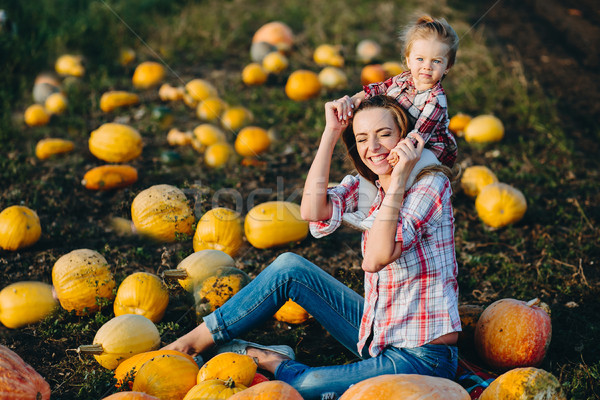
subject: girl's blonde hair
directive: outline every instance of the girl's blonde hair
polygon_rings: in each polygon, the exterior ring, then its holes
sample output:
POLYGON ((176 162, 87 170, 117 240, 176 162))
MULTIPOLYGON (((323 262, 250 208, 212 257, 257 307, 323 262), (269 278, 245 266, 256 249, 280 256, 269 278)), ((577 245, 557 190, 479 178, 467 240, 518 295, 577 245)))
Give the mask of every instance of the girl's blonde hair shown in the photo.
POLYGON ((454 64, 459 44, 459 40, 458 36, 454 30, 445 19, 435 19, 428 15, 423 15, 412 25, 407 26, 400 34, 400 38, 404 45, 404 49, 403 53, 407 58, 415 41, 421 39, 427 39, 434 38, 449 46, 448 59, 448 68, 454 64))

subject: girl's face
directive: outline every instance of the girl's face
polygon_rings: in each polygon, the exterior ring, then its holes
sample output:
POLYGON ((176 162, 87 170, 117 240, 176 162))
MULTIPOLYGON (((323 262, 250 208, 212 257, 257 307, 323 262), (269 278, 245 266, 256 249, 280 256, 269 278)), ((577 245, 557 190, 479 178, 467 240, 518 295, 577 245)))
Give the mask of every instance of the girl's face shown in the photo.
POLYGON ((406 60, 408 66, 411 72, 417 90, 427 90, 437 83, 449 69, 448 65, 449 59, 448 60, 449 46, 436 39, 419 39, 414 41, 406 60))
POLYGON ((388 162, 387 158, 391 150, 397 145, 401 138, 400 130, 392 112, 384 108, 369 108, 359 111, 353 118, 353 129, 355 137, 358 154, 365 165, 378 176, 391 174, 393 168, 388 162))

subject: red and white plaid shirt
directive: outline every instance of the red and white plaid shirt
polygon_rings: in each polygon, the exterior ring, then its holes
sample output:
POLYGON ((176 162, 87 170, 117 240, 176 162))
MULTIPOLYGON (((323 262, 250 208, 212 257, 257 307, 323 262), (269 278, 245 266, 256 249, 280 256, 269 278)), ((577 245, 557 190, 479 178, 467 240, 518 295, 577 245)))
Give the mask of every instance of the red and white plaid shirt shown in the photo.
POLYGON ((408 113, 411 120, 414 124, 414 128, 408 135, 418 132, 426 143, 426 147, 431 150, 442 164, 452 167, 456 161, 458 149, 455 137, 448 129, 449 120, 447 109, 447 100, 445 92, 440 82, 436 83, 432 88, 422 93, 418 92, 414 84, 410 71, 406 71, 383 82, 370 84, 363 87, 367 98, 372 96, 384 94, 393 97, 408 113))
MULTIPOLYGON (((454 220, 451 202, 451 188, 449 180, 441 173, 427 175, 418 181, 406 192, 398 223, 395 241, 403 244, 401 257, 376 273, 365 272, 365 300, 357 347, 359 355, 371 334, 373 336, 368 353, 375 358, 386 346, 403 347, 419 347, 445 334, 462 330, 458 310, 458 299, 457 268, 454 243, 454 220)), ((353 212, 357 210, 359 178, 348 174, 338 186, 328 189, 328 195, 334 209, 331 220, 310 223, 311 234, 317 238, 330 234, 340 226, 344 212, 353 212)), ((377 212, 383 200, 384 192, 378 183, 378 193, 370 210, 369 215, 377 212)), ((363 257, 369 234, 368 230, 362 233, 361 248, 363 257)))

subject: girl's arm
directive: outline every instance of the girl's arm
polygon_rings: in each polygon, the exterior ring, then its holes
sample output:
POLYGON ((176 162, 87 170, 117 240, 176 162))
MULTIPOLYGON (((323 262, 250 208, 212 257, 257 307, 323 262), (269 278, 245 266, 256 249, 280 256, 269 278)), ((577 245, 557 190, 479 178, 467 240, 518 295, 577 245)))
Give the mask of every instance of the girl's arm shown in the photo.
POLYGON ((332 215, 332 206, 329 201, 327 193, 331 160, 335 146, 342 133, 348 125, 348 120, 338 118, 336 102, 329 102, 325 104, 326 125, 320 141, 318 149, 306 179, 301 204, 301 214, 302 218, 308 221, 322 221, 330 219, 332 215))
POLYGON ((416 148, 410 139, 406 138, 401 141, 397 147, 399 158, 398 162, 394 167, 391 177, 391 182, 389 186, 374 222, 369 232, 362 267, 367 272, 377 272, 400 257, 402 250, 402 243, 395 240, 404 197, 405 187, 410 173, 420 158, 425 143, 419 135, 414 135, 418 142, 416 148))

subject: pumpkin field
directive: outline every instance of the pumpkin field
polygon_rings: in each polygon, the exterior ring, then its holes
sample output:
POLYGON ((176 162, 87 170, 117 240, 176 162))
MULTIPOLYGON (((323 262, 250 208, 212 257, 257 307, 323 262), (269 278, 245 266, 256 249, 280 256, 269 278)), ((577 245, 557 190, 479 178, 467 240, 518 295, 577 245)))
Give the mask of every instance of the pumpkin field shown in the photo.
MULTIPOLYGON (((449 21, 461 39, 456 62, 444 80, 451 130, 458 142, 457 178, 452 184, 461 322, 459 358, 496 376, 496 389, 510 385, 514 398, 488 393, 490 399, 584 399, 600 399, 600 220, 599 163, 600 122, 600 15, 593 0, 539 2, 532 0, 469 1, 311 0, 262 1, 218 0, 38 0, 0 2, 0 367, 0 399, 157 399, 262 398, 260 393, 277 393, 279 399, 298 399, 299 394, 261 370, 249 356, 224 353, 199 366, 191 356, 157 350, 186 333, 248 283, 281 253, 292 252, 308 259, 362 295, 363 291, 359 231, 347 225, 317 241, 299 215, 303 185, 323 131, 325 102, 360 91, 364 83, 379 82, 404 70, 399 29, 424 13, 449 21), (497 332, 517 331, 508 343, 499 341, 497 332), (531 367, 531 377, 517 376, 517 367, 531 367), (201 395, 218 389, 221 397, 201 395), (127 390, 148 393, 125 397, 127 390)), ((297 360, 311 366, 349 363, 357 360, 298 305, 290 301, 272 318, 242 338, 265 345, 284 344, 295 350, 297 360)), ((403 387, 433 387, 445 394, 453 384, 468 399, 470 395, 454 382, 441 383, 420 377, 393 382, 382 380, 357 384, 341 398, 359 399, 358 391, 377 384, 399 397, 403 387)), ((331 184, 354 170, 341 143, 332 160, 331 184)))

